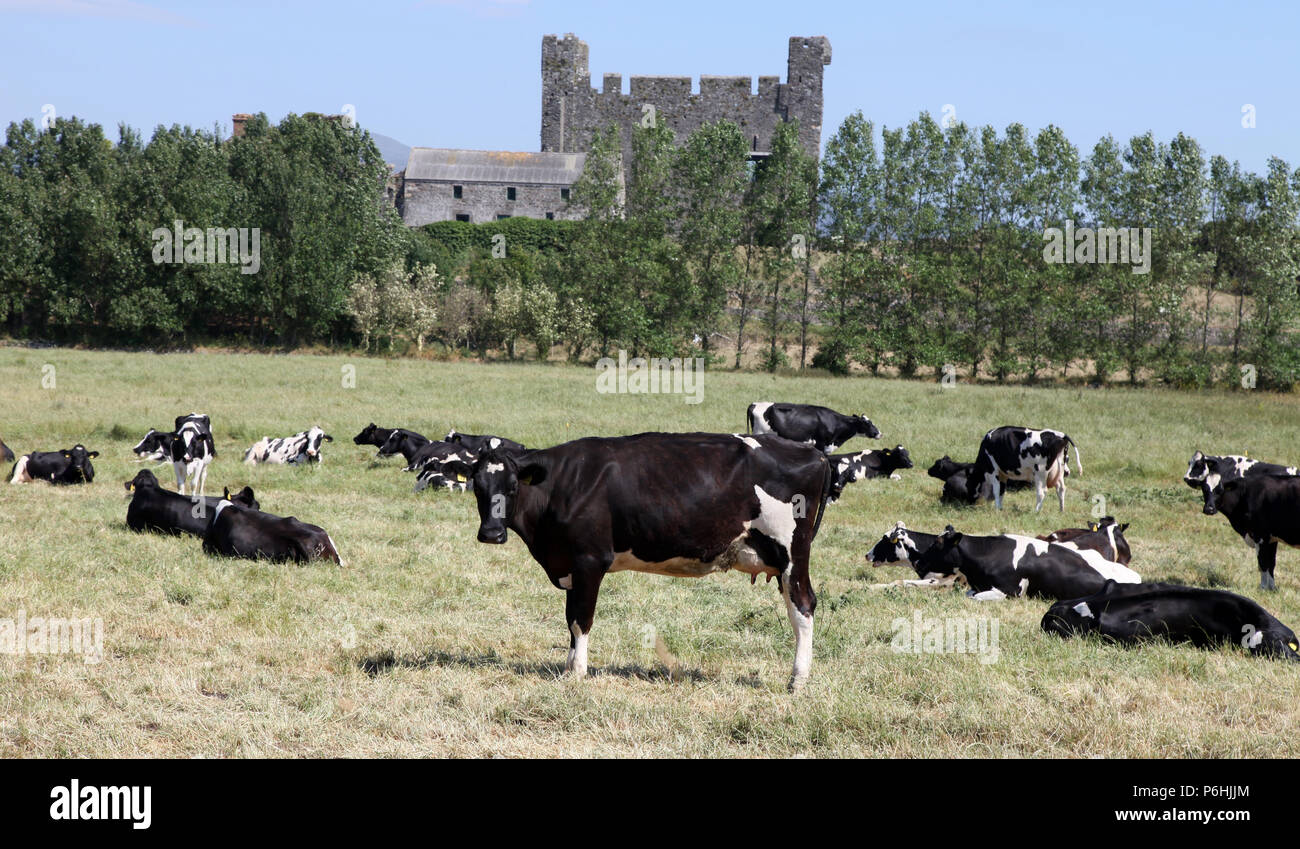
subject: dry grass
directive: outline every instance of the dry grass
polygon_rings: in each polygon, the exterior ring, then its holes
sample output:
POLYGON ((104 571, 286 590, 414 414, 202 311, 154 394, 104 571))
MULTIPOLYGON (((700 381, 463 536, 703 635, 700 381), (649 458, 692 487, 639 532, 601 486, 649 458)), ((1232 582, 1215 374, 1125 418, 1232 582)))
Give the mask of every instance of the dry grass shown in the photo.
MULTIPOLYGON (((895 520, 932 531, 950 522, 970 532, 1042 532, 1087 521, 1095 495, 1130 528, 1135 567, 1147 578, 1212 583, 1257 598, 1254 557, 1221 519, 1201 516, 1195 494, 1178 480, 1194 448, 1296 462, 1300 399, 1259 394, 1195 395, 1148 391, 956 387, 910 382, 708 373, 700 406, 674 396, 598 396, 592 370, 558 366, 453 364, 321 356, 159 355, 0 348, 0 436, 19 452, 84 444, 102 452, 91 487, 0 486, 0 616, 91 616, 105 622, 105 661, 94 666, 72 655, 0 656, 0 756, 916 756, 1296 756, 1300 675, 1293 666, 1253 659, 1234 647, 1211 652, 1164 645, 1129 651, 1093 641, 1062 642, 1037 630, 1046 603, 1026 599, 978 606, 959 595, 869 589, 870 584, 908 575, 902 570, 871 570, 862 555, 895 520), (440 435, 450 426, 546 445, 585 435, 660 430, 741 431, 747 403, 761 399, 816 402, 873 416, 890 444, 907 444, 919 466, 899 480, 858 483, 829 511, 814 549, 813 578, 819 596, 812 680, 795 699, 784 693, 794 643, 775 588, 730 574, 691 581, 622 573, 605 582, 591 642, 592 677, 580 683, 560 676, 567 643, 561 595, 515 539, 503 547, 478 545, 472 496, 410 492, 413 479, 350 440, 370 420, 440 435), (251 483, 266 509, 324 525, 338 544, 349 567, 273 565, 207 558, 196 539, 137 535, 124 528, 124 481, 136 471, 128 451, 143 432, 194 408, 213 415, 219 452, 208 487, 251 483), (1010 422, 1064 428, 1082 445, 1085 475, 1072 477, 1066 513, 1033 514, 1030 493, 1011 494, 1005 511, 944 508, 923 468, 942 453, 968 459, 985 429, 1010 422), (926 617, 996 617, 1000 652, 994 664, 963 654, 913 655, 891 651, 892 619, 926 617), (240 452, 261 435, 288 435, 316 422, 335 437, 319 470, 241 466, 240 452), (648 625, 679 664, 671 676, 655 652, 648 625), (55 365, 57 389, 41 388, 42 364, 55 365), (356 365, 356 389, 340 387, 345 364, 356 365)), ((1300 627, 1300 555, 1279 554, 1279 591, 1260 600, 1283 620, 1300 627)))

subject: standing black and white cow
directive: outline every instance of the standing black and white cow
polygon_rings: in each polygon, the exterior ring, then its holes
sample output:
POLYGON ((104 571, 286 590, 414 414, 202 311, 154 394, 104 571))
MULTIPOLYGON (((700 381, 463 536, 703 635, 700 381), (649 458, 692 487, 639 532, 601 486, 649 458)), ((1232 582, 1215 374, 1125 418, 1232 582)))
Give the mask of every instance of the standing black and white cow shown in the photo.
POLYGON ((170 444, 170 453, 179 493, 185 495, 188 482, 190 494, 203 495, 209 465, 216 456, 215 443, 211 432, 209 416, 193 413, 188 416, 181 416, 176 419, 176 431, 170 444))
POLYGON ((808 678, 812 655, 813 616, 816 602, 809 575, 809 556, 832 482, 828 461, 819 451, 773 436, 647 433, 633 436, 581 439, 546 449, 516 453, 488 450, 479 456, 472 479, 480 516, 479 542, 503 544, 513 529, 556 587, 566 591, 566 619, 571 636, 567 668, 580 677, 587 671, 587 645, 601 582, 607 573, 627 570, 679 577, 694 577, 733 569, 778 580, 797 642, 790 690, 797 690, 808 678))
POLYGON ((163 489, 154 473, 146 469, 139 471, 131 481, 125 482, 125 488, 132 498, 127 510, 126 521, 128 527, 137 532, 152 531, 174 534, 188 533, 200 537, 205 534, 217 506, 223 498, 256 509, 260 508, 252 489, 246 486, 232 497, 227 488, 223 497, 197 496, 186 496, 163 489))
POLYGON ((461 433, 452 428, 444 438, 444 442, 457 444, 470 451, 476 455, 486 450, 506 450, 517 453, 527 450, 523 444, 502 437, 491 435, 476 435, 461 433))
POLYGON ((175 432, 167 433, 151 428, 132 450, 140 461, 147 461, 164 462, 171 461, 171 447, 175 437, 175 432))
POLYGON ((1106 516, 1099 522, 1090 522, 1088 528, 1070 528, 1058 530, 1050 534, 1039 536, 1038 539, 1075 548, 1096 551, 1108 560, 1129 566, 1131 559, 1131 550, 1123 533, 1130 527, 1129 523, 1118 524, 1113 516, 1106 516))
POLYGON ((823 406, 765 402, 757 402, 750 405, 747 412, 747 423, 750 434, 772 433, 790 440, 809 444, 828 455, 855 436, 860 435, 873 439, 881 438, 881 432, 866 415, 847 416, 823 406))
POLYGON ((1141 580, 1138 574, 1129 568, 1105 559, 1095 551, 1073 549, 1029 537, 1010 535, 980 537, 963 534, 949 526, 913 564, 919 574, 960 574, 969 583, 974 599, 993 600, 1024 595, 1057 599, 1079 597, 1097 592, 1111 579, 1121 583, 1136 583, 1141 580))
POLYGON ((1108 582, 1099 592, 1083 597, 1059 601, 1050 608, 1041 621, 1041 629, 1065 638, 1094 633, 1127 644, 1162 639, 1208 648, 1230 643, 1237 643, 1254 655, 1300 661, 1300 645, 1294 632, 1252 600, 1226 591, 1159 583, 1120 584, 1108 582))
POLYGON ((967 482, 967 495, 973 501, 984 487, 991 489, 997 508, 1002 509, 1002 484, 1008 480, 1033 480, 1037 499, 1035 512, 1041 511, 1047 487, 1056 487, 1060 509, 1064 511, 1065 483, 1069 460, 1069 446, 1075 446, 1077 470, 1082 474, 1080 451, 1071 438, 1061 431, 1010 426, 1003 426, 990 431, 983 438, 977 456, 975 468, 967 482))
POLYGON ((1300 477, 1285 474, 1251 476, 1220 483, 1207 495, 1203 511, 1208 516, 1221 511, 1233 528, 1257 553, 1261 589, 1270 590, 1276 589, 1274 573, 1278 542, 1300 548, 1300 477))
POLYGON ((323 442, 333 442, 332 436, 328 435, 318 426, 313 426, 307 430, 288 437, 280 438, 263 437, 245 452, 243 462, 250 465, 260 463, 286 464, 317 463, 321 462, 321 447, 323 442))
POLYGON ((12 468, 9 481, 12 485, 41 480, 58 485, 93 483, 94 469, 90 459, 100 456, 98 451, 89 451, 79 443, 72 448, 51 452, 34 452, 20 457, 12 468))
POLYGON ((1183 480, 1190 487, 1201 491, 1204 500, 1208 501, 1213 491, 1222 483, 1247 477, 1270 475, 1287 475, 1296 476, 1300 471, 1297 467, 1252 460, 1243 455, 1226 455, 1220 456, 1206 455, 1198 450, 1193 454, 1183 480))
POLYGON ((881 477, 888 477, 895 480, 901 479, 896 470, 913 468, 913 463, 908 452, 901 444, 892 449, 872 449, 850 454, 836 454, 828 456, 834 477, 829 504, 837 501, 846 486, 860 480, 881 477))

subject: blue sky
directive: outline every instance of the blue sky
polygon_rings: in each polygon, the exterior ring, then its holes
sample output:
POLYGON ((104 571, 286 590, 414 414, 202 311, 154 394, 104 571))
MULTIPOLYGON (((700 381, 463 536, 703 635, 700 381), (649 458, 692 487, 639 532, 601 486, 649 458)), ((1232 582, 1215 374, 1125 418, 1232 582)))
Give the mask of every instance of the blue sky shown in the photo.
POLYGON ((264 111, 275 121, 288 112, 336 112, 351 103, 361 125, 413 145, 536 151, 540 124, 540 42, 543 34, 573 32, 589 43, 593 81, 604 73, 785 75, 786 42, 790 35, 828 35, 834 59, 827 69, 823 141, 857 108, 879 125, 899 126, 925 110, 939 118, 946 103, 968 124, 1060 126, 1085 153, 1106 132, 1122 140, 1149 129, 1165 140, 1181 130, 1197 138, 1205 149, 1261 171, 1271 154, 1300 167, 1300 4, 1285 2, 1161 2, 1015 3, 701 2, 604 3, 573 0, 430 0, 423 2, 154 2, 150 0, 0 0, 0 41, 4 48, 4 77, 0 84, 0 123, 40 117, 43 104, 111 128, 123 121, 150 134, 159 123, 228 128, 231 113, 264 111), (1242 128, 1242 105, 1255 106, 1256 127, 1242 128))

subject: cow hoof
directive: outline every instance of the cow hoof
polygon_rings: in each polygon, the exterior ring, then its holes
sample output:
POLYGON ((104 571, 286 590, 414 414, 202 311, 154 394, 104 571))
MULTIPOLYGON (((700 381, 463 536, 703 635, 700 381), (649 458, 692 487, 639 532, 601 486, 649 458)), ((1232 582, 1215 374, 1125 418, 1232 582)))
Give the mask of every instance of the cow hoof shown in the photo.
POLYGON ((807 682, 809 676, 805 674, 801 676, 793 676, 789 682, 788 687, 788 692, 791 694, 797 694, 804 686, 807 682))

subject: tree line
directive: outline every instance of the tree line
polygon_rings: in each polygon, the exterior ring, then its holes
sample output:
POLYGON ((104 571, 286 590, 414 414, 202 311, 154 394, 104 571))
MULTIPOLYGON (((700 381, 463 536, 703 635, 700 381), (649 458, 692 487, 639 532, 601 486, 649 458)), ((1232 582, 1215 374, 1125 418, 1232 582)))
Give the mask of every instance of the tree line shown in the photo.
POLYGON ((801 150, 794 122, 778 126, 768 156, 753 162, 743 132, 729 121, 705 125, 679 145, 663 125, 637 128, 625 152, 616 126, 594 136, 584 173, 570 193, 576 221, 445 222, 407 230, 383 194, 388 172, 367 132, 321 116, 289 116, 275 126, 258 115, 237 140, 187 128, 158 128, 147 144, 127 126, 111 144, 98 126, 62 118, 47 130, 26 122, 10 125, 0 159, 0 318, 9 335, 68 343, 169 346, 215 341, 278 346, 318 345, 546 357, 557 350, 577 362, 625 349, 635 356, 707 356, 714 364, 921 376, 948 373, 997 380, 1157 381, 1181 387, 1227 384, 1291 390, 1300 379, 1300 173, 1274 157, 1261 175, 1204 152, 1191 137, 1101 139, 1085 155, 1057 128, 941 126, 924 112, 904 127, 880 130, 856 112, 829 139, 820 163, 801 150), (180 249, 157 262, 158 230, 258 228, 261 256, 256 274, 237 262, 190 261, 180 249))

